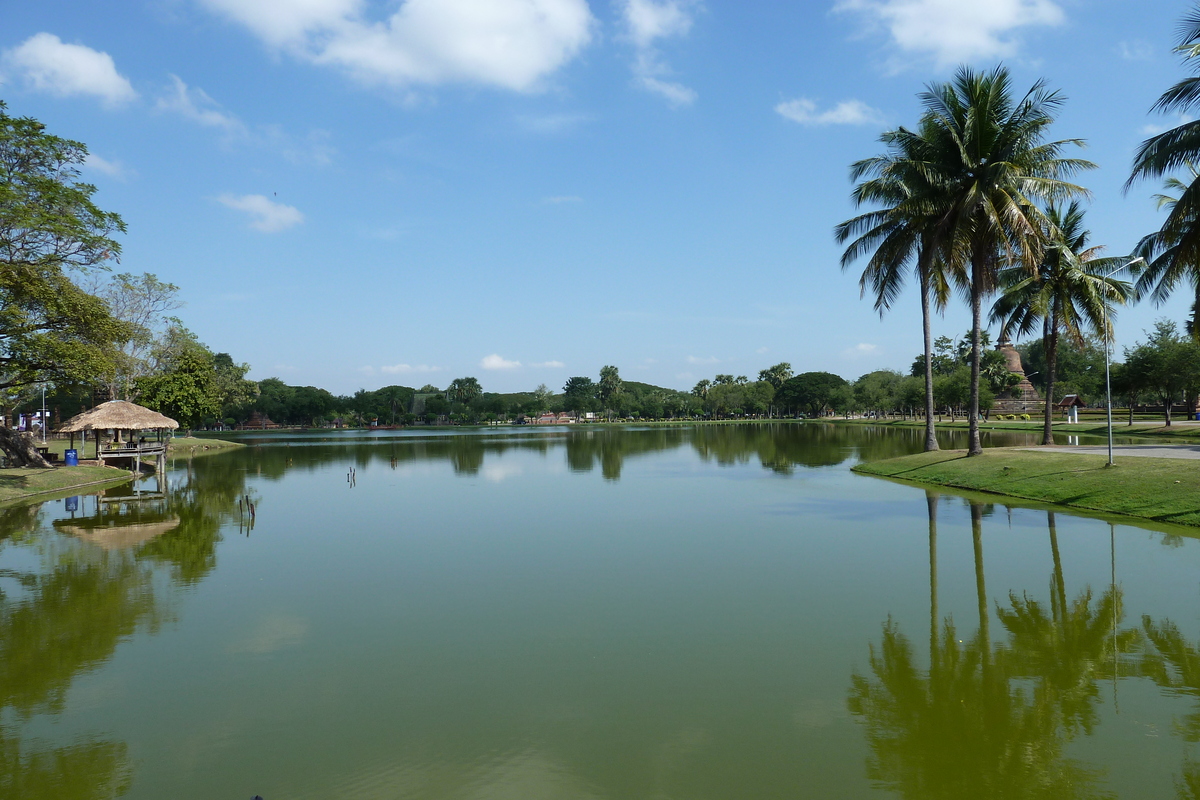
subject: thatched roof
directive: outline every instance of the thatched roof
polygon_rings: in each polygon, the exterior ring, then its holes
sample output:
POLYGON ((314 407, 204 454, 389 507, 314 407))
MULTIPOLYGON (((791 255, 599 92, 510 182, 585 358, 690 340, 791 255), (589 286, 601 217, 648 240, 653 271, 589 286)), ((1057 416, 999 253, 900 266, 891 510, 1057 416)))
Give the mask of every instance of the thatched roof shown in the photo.
POLYGON ((128 401, 112 400, 101 404, 68 420, 59 427, 57 431, 66 433, 93 430, 115 429, 124 430, 178 429, 179 423, 159 413, 128 401))

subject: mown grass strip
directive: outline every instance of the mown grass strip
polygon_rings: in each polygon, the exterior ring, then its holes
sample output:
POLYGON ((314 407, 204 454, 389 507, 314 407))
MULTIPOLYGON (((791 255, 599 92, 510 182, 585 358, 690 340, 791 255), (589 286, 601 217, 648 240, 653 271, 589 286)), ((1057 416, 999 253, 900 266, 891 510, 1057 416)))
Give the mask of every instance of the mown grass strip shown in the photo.
POLYGON ((1180 525, 1200 526, 1200 460, 1118 456, 1115 467, 1106 467, 1106 456, 990 447, 980 456, 970 458, 961 450, 924 453, 857 465, 853 470, 858 473, 1006 496, 1091 511, 1118 514, 1180 525))

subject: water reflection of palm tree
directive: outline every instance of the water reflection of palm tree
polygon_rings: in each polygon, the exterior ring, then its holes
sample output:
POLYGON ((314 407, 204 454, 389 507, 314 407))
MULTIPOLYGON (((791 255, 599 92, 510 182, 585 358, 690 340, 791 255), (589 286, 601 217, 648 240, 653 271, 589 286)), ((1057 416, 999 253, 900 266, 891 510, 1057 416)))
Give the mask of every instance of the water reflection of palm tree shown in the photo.
POLYGON ((848 707, 865 724, 871 752, 867 774, 908 798, 1102 797, 1095 785, 1100 773, 1062 755, 1070 730, 1064 723, 1062 707, 1052 693, 1014 688, 1011 680, 1021 676, 1021 658, 1008 647, 995 647, 990 640, 982 542, 983 504, 970 503, 980 627, 975 637, 963 643, 949 618, 939 627, 937 589, 937 494, 927 491, 930 564, 930 651, 928 671, 918 669, 911 646, 892 619, 885 623, 880 644, 871 646, 871 676, 853 675, 848 707))
POLYGON ((1079 730, 1090 733, 1096 721, 1095 705, 1099 696, 1098 679, 1116 675, 1117 655, 1136 648, 1140 635, 1136 629, 1117 630, 1123 614, 1122 592, 1113 584, 1094 605, 1091 588, 1083 589, 1072 602, 1068 603, 1054 511, 1047 514, 1053 562, 1049 608, 1028 596, 1010 592, 1008 608, 998 608, 998 617, 1008 633, 1013 676, 1038 680, 1038 691, 1060 707, 1064 725, 1071 736, 1079 730))

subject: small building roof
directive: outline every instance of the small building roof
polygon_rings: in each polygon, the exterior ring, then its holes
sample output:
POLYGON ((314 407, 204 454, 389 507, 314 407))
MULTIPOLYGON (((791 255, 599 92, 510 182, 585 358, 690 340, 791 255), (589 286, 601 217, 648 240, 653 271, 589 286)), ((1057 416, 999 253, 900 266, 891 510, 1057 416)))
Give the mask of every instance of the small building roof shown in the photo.
POLYGON ((1057 405, 1061 408, 1078 407, 1085 407, 1086 403, 1076 394, 1070 394, 1065 396, 1057 405))
POLYGON ((103 403, 68 420, 59 427, 58 431, 68 433, 81 431, 114 429, 123 430, 141 430, 176 429, 180 426, 178 422, 160 413, 128 401, 114 400, 103 403))

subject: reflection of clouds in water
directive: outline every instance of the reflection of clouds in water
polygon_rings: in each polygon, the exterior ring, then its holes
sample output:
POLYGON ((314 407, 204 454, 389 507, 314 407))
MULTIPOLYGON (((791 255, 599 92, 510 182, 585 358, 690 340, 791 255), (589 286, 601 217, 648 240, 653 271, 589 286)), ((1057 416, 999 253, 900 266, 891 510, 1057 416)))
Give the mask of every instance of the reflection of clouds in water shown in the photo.
POLYGON ((523 474, 523 468, 519 465, 511 462, 507 463, 500 461, 492 461, 484 464, 481 470, 481 474, 486 480, 494 482, 500 482, 506 479, 519 476, 523 474))
POLYGON ((473 767, 447 762, 428 763, 419 765, 403 762, 380 765, 370 771, 341 782, 328 794, 333 797, 352 797, 358 800, 388 800, 399 797, 410 798, 457 797, 466 800, 589 800, 602 797, 601 793, 570 773, 568 769, 538 751, 525 751, 520 753, 499 755, 473 767))
POLYGON ((298 617, 281 614, 267 614, 259 619, 254 628, 244 636, 234 641, 229 648, 229 653, 267 654, 298 643, 308 634, 308 622, 298 617))

